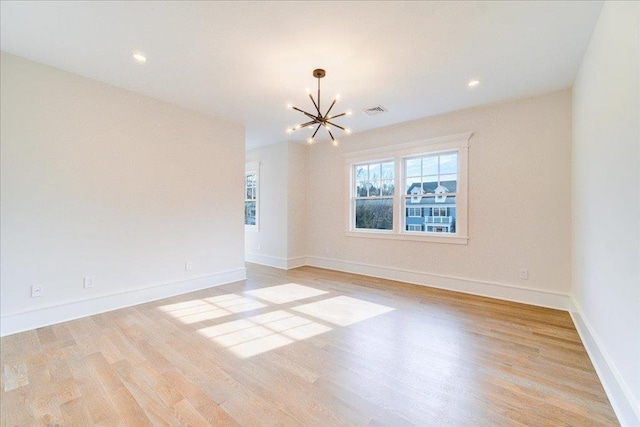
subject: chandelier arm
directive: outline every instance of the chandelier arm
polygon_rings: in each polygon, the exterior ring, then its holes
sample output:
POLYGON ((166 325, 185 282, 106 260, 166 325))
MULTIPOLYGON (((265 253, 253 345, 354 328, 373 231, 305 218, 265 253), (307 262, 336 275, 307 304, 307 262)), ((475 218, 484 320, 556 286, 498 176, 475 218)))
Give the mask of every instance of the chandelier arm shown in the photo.
POLYGON ((327 129, 327 131, 329 135, 330 136, 332 141, 335 141, 335 139, 333 135, 330 130, 327 129))
POLYGON ((348 113, 341 113, 340 114, 333 116, 327 118, 329 119, 333 119, 344 116, 348 113))
POLYGON ((305 113, 307 112, 303 113, 309 118, 313 119, 314 122, 319 123, 320 123, 320 122, 317 117, 309 113, 305 113))
POLYGON ((329 118, 329 114, 331 110, 334 106, 336 103, 337 99, 334 99, 332 103, 327 111, 324 116, 324 118, 325 120, 329 118))
POLYGON ((299 128, 302 128, 310 126, 318 122, 315 120, 311 120, 313 121, 310 121, 300 125, 299 128))
POLYGON ((318 121, 318 118, 312 114, 298 108, 294 106, 291 107, 291 108, 304 114, 310 118, 316 121, 318 121))
POLYGON ((295 110, 311 117, 316 118, 312 114, 305 111, 294 106, 290 107, 295 110))
POLYGON ((335 127, 340 129, 344 131, 345 131, 345 128, 341 126, 336 124, 329 121, 327 121, 327 125, 328 124, 335 127))
POLYGON ((315 107, 318 114, 318 116, 322 116, 319 109, 319 99, 317 104, 313 97, 311 93, 308 94, 308 95, 312 101, 314 106, 315 107))
POLYGON ((311 138, 312 139, 314 138, 321 126, 321 125, 320 123, 314 132, 311 138))

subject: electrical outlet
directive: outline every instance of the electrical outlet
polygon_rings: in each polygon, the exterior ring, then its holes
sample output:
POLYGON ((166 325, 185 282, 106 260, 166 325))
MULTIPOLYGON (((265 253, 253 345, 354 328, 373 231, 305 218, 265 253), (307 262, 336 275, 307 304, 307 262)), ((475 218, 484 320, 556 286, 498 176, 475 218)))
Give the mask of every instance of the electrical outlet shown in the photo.
POLYGON ((185 265, 185 271, 191 271, 193 268, 193 266, 191 262, 186 262, 185 265))
POLYGON ((520 279, 524 280, 528 280, 528 275, 529 273, 527 269, 521 269, 520 272, 520 279))
POLYGON ((33 285, 31 288, 31 297, 39 297, 43 295, 43 290, 44 290, 42 285, 33 285))
POLYGON ((94 286, 94 278, 92 277, 84 277, 84 285, 83 285, 85 289, 93 288, 94 286))

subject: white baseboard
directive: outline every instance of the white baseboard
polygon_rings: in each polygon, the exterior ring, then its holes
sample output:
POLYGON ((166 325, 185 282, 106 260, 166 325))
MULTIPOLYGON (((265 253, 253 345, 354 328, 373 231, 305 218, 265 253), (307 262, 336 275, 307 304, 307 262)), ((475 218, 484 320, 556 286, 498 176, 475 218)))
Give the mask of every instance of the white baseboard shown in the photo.
POLYGON ((319 257, 306 257, 307 265, 358 274, 421 285, 499 299, 568 311, 573 307, 568 294, 511 285, 487 281, 400 269, 377 266, 361 263, 349 262, 319 257))
POLYGON ((0 319, 0 337, 26 331, 62 322, 165 298, 238 281, 246 279, 246 268, 239 268, 202 277, 144 288, 125 291, 114 294, 78 300, 52 306, 37 309, 2 315, 0 319))
POLYGON ((287 269, 291 269, 301 267, 307 265, 307 258, 308 257, 305 256, 301 257, 289 258, 287 261, 287 269))
POLYGON ((265 255, 250 253, 245 253, 245 260, 249 262, 269 266, 281 269, 290 269, 299 267, 307 265, 307 257, 284 258, 265 255))
POLYGON ((287 261, 285 258, 249 253, 245 253, 245 261, 248 262, 269 266, 281 269, 287 269, 287 261))
POLYGON ((584 315, 581 307, 572 296, 572 301, 574 308, 570 313, 573 321, 603 386, 613 408, 622 426, 636 427, 640 425, 640 409, 623 377, 616 368, 597 335, 584 315))

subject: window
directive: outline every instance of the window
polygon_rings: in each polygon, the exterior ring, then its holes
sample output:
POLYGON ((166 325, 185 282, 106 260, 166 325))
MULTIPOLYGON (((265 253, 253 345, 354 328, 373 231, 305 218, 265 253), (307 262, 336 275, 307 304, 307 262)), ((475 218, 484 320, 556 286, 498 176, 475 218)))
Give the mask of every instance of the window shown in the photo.
POLYGON ((245 225, 256 225, 257 201, 257 175, 254 171, 245 175, 245 225))
POLYGON ((258 163, 251 163, 246 165, 245 170, 245 200, 244 221, 246 229, 257 229, 258 223, 258 163))
POLYGON ((404 170, 406 194, 404 200, 407 207, 407 215, 404 222, 409 226, 411 219, 416 216, 411 214, 421 207, 424 213, 424 221, 425 227, 421 230, 427 233, 455 233, 456 211, 457 174, 458 166, 458 151, 444 153, 432 154, 404 159, 404 170))
POLYGON ((369 237, 467 244, 467 181, 468 141, 473 133, 465 133, 451 136, 352 153, 345 155, 349 171, 350 201, 347 236, 355 237, 369 237))
POLYGON ((422 217, 422 208, 410 207, 408 207, 407 210, 407 217, 422 217))
POLYGON ((394 161, 371 163, 354 165, 353 194, 355 220, 354 224, 356 229, 383 230, 389 230, 393 228, 394 183, 395 169, 394 161))

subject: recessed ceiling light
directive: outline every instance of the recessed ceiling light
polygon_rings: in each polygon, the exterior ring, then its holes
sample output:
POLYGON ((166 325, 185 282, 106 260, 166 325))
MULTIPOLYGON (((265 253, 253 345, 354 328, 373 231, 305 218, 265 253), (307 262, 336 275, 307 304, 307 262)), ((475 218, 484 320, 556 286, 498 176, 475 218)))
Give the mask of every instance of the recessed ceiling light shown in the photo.
POLYGON ((474 80, 470 80, 468 83, 468 87, 475 87, 480 84, 480 81, 475 79, 474 80))
POLYGON ((131 54, 133 55, 132 56, 137 62, 141 63, 145 63, 147 59, 146 58, 145 56, 140 53, 135 52, 131 54))

